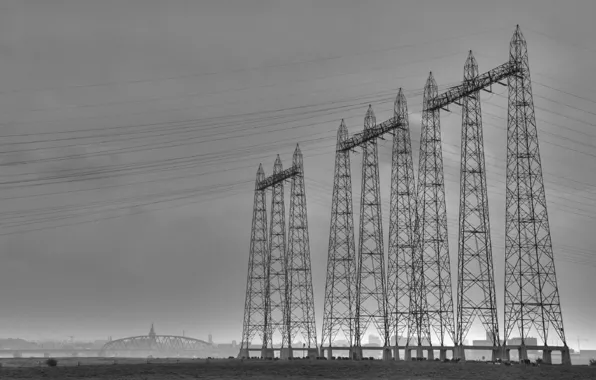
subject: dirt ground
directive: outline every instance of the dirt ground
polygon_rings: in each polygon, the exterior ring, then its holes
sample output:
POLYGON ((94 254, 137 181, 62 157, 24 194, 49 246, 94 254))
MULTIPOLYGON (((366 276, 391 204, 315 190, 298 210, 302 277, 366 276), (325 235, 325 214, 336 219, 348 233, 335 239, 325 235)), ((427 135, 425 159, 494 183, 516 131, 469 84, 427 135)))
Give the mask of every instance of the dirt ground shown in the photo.
POLYGON ((236 359, 209 360, 171 359, 152 359, 149 364, 143 359, 115 359, 93 358, 58 358, 58 367, 46 367, 43 358, 21 359, 1 359, 0 379, 107 379, 111 380, 198 379, 361 379, 414 379, 418 380, 437 379, 472 379, 476 380, 517 379, 539 380, 562 379, 596 379, 596 367, 580 366, 564 367, 556 365, 535 367, 519 365, 507 366, 473 362, 461 363, 417 362, 401 362, 363 361, 359 362, 345 361, 295 361, 291 362, 271 361, 243 361, 236 359))

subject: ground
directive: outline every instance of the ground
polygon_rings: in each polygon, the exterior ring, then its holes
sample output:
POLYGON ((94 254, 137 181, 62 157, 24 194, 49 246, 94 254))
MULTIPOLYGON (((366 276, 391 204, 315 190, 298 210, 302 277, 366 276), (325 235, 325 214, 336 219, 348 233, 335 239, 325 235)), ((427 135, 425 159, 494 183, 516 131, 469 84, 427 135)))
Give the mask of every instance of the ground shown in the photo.
POLYGON ((519 365, 507 366, 473 362, 464 363, 363 361, 359 362, 343 361, 296 361, 292 362, 270 361, 243 361, 236 359, 210 360, 170 359, 152 359, 149 363, 144 359, 117 359, 89 358, 58 358, 58 367, 46 367, 43 358, 21 359, 1 359, 0 379, 100 379, 104 380, 211 379, 306 379, 414 379, 418 380, 437 379, 472 379, 476 380, 517 379, 539 380, 562 379, 596 379, 596 368, 585 366, 562 367, 557 365, 536 367, 519 365))

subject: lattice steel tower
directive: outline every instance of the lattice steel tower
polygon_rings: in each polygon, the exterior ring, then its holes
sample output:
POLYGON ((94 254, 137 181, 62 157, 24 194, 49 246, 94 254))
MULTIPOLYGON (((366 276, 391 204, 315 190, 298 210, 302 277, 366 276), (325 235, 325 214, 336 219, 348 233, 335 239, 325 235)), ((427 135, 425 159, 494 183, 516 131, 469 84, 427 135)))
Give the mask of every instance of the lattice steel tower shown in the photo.
MULTIPOLYGON (((355 347, 362 347, 362 337, 366 332, 371 323, 375 326, 383 341, 384 346, 389 345, 389 336, 387 314, 384 255, 379 175, 377 139, 371 139, 363 144, 362 165, 362 188, 361 192, 358 267, 356 285, 356 314, 355 347)), ((368 107, 364 122, 364 133, 374 128, 376 124, 376 119, 371 106, 368 107)))
POLYGON ((335 159, 334 180, 331 210, 331 217, 325 293, 322 338, 321 347, 332 347, 338 334, 349 342, 349 346, 352 348, 355 328, 354 319, 354 313, 356 262, 353 214, 352 185, 351 179, 350 156, 349 150, 340 150, 342 143, 348 139, 348 132, 344 121, 342 119, 337 135, 337 146, 335 159))
MULTIPOLYGON (((497 313, 490 229, 482 126, 480 92, 478 91, 462 97, 462 125, 461 148, 460 191, 458 254, 457 322, 457 343, 462 345, 476 317, 480 319, 493 346, 500 346, 497 313)), ((473 82, 478 75, 478 65, 470 50, 464 69, 464 84, 473 82)), ((463 349, 459 355, 464 356, 463 349)))
MULTIPOLYGON (((270 237, 270 248, 268 260, 268 272, 266 276, 269 282, 268 287, 269 293, 266 299, 268 302, 267 311, 268 315, 267 322, 267 342, 272 349, 274 344, 279 344, 273 340, 278 339, 284 348, 285 339, 283 338, 286 334, 285 328, 287 324, 285 305, 286 295, 287 290, 286 283, 287 276, 286 251, 285 211, 284 192, 284 182, 279 182, 272 186, 270 237)), ((281 160, 278 154, 274 164, 273 174, 280 174, 283 170, 281 160)))
MULTIPOLYGON (((390 209, 387 286, 388 304, 389 334, 396 337, 396 346, 399 346, 399 338, 405 335, 410 315, 410 284, 415 246, 416 194, 407 104, 406 99, 401 88, 400 88, 394 104, 394 115, 399 125, 394 132, 392 154, 390 209)), ((396 360, 398 352, 396 349, 396 360)))
POLYGON ((315 313, 312 280, 310 251, 303 163, 302 154, 297 144, 293 157, 293 167, 297 169, 297 173, 291 178, 291 188, 289 212, 289 221, 287 247, 287 287, 286 310, 286 322, 287 330, 285 336, 284 347, 291 347, 294 339, 298 336, 302 337, 302 342, 309 348, 317 348, 317 340, 315 322, 315 313))
POLYGON ((453 306, 447 228, 447 222, 442 153, 439 110, 429 110, 429 101, 438 95, 437 86, 431 72, 424 88, 420 149, 418 186, 417 193, 419 216, 418 230, 419 246, 422 263, 422 268, 416 268, 424 277, 424 295, 426 299, 428 318, 431 330, 438 340, 440 346, 445 346, 445 336, 455 341, 453 306))
POLYGON ((266 328, 266 320, 268 316, 266 300, 268 296, 267 285, 267 269, 269 250, 267 227, 266 198, 265 190, 260 190, 258 185, 265 177, 262 165, 259 165, 255 183, 254 201, 249 254, 248 269, 243 327, 243 332, 239 357, 250 357, 248 349, 254 336, 260 336, 264 348, 267 348, 267 338, 264 333, 266 328))
POLYGON ((507 140, 506 209, 505 278, 505 340, 510 339, 515 329, 523 341, 521 345, 535 331, 547 346, 550 331, 554 331, 566 347, 566 342, 556 277, 543 180, 532 94, 531 83, 526 42, 518 26, 510 43, 510 61, 516 65, 521 72, 508 78, 509 94, 507 140))

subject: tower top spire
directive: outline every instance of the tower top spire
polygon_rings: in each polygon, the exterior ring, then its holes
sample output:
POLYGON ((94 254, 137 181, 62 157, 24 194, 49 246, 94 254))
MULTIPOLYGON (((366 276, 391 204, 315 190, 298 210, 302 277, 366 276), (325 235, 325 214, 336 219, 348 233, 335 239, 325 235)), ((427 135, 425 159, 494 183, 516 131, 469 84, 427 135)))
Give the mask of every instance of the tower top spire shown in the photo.
POLYGON ((511 43, 522 42, 526 43, 525 42, 525 37, 524 37, 520 27, 519 24, 516 27, 511 40, 511 43))
POLYGON ((372 104, 371 106, 370 103, 366 113, 364 121, 364 128, 367 129, 374 127, 376 124, 376 117, 372 108, 372 104))
POLYGON ((394 104, 394 114, 396 117, 399 116, 403 116, 407 115, 407 105, 406 98, 401 87, 400 87, 395 101, 394 104))

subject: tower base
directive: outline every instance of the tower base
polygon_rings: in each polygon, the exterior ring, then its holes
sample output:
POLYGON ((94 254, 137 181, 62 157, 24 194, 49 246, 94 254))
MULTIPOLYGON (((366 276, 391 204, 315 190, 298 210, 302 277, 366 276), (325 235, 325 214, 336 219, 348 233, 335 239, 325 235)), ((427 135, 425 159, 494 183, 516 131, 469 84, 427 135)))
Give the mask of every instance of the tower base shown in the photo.
POLYGON ((440 356, 439 358, 441 362, 442 362, 446 361, 447 357, 446 352, 447 354, 447 350, 443 348, 441 348, 440 351, 440 356))
POLYGON ((411 349, 408 347, 406 347, 404 351, 404 360, 407 361, 411 361, 412 359, 411 353, 411 349))
POLYGON ((248 349, 244 348, 240 350, 237 358, 242 359, 249 359, 250 357, 250 353, 248 349))
POLYGON ((363 356, 363 352, 362 347, 352 347, 350 350, 350 355, 352 360, 361 360, 363 356))
POLYGON ((542 359, 542 363, 547 365, 552 364, 552 351, 550 350, 544 349, 543 352, 542 359))
POLYGON ((562 365, 569 365, 573 364, 571 362, 570 351, 568 347, 566 346, 561 352, 562 361, 562 365))
POLYGON ((392 359, 392 353, 390 348, 386 347, 383 350, 383 361, 391 361, 392 359))
POLYGON ((280 359, 283 360, 288 360, 292 358, 293 356, 293 351, 291 347, 280 348, 280 359))
POLYGON ((269 359, 269 358, 273 359, 274 357, 274 349, 270 348, 263 348, 261 351, 261 358, 265 359, 269 359))
MULTIPOLYGON (((312 360, 318 358, 320 355, 318 348, 308 348, 307 351, 308 358, 312 360)), ((329 349, 329 352, 331 352, 331 349, 329 349)))

